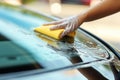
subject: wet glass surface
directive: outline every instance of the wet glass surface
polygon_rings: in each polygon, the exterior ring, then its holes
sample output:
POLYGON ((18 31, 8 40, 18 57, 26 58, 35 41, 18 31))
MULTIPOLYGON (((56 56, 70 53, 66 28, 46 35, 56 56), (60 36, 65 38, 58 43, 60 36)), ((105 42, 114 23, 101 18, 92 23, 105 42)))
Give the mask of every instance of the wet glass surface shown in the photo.
MULTIPOLYGON (((36 62, 38 66, 42 65, 42 70, 43 69, 53 69, 62 68, 68 66, 78 67, 83 67, 92 65, 95 63, 101 63, 109 61, 112 59, 112 56, 109 50, 99 42, 93 38, 86 34, 86 33, 79 29, 76 33, 76 35, 74 39, 72 38, 65 38, 65 40, 59 41, 49 37, 42 34, 35 33, 33 30, 34 28, 39 26, 43 24, 44 23, 49 21, 50 20, 45 17, 38 17, 35 15, 30 14, 20 10, 13 10, 3 7, 1 7, 0 10, 0 33, 6 36, 9 40, 18 45, 26 50, 26 52, 25 53, 29 56, 33 56, 31 57, 27 57, 36 62), (58 63, 59 61, 59 65, 58 63), (77 66, 74 66, 75 65, 77 66)), ((23 57, 25 54, 19 53, 16 54, 22 54, 23 57)), ((1 44, 3 44, 2 40, 0 43, 1 44)), ((0 53, 1 55, 1 52, 5 52, 4 51, 0 51, 0 53)), ((10 54, 12 53, 7 53, 6 51, 6 54, 10 54)), ((15 63, 14 65, 9 65, 14 67, 15 63)), ((6 43, 4 44, 8 44, 10 43, 6 43)), ((40 68, 39 66, 37 69, 40 68)), ((0 48, 2 47, 3 48, 1 45, 0 48)), ((14 54, 13 55, 14 57, 14 54)), ((13 57, 12 58, 13 60, 13 57)), ((8 62, 9 64, 9 61, 8 62)))

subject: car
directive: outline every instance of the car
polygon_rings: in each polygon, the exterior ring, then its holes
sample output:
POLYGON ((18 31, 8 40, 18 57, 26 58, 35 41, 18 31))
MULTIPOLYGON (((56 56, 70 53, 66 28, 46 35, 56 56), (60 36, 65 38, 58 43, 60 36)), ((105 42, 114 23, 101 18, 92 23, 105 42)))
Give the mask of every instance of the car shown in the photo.
MULTIPOLYGON (((58 1, 53 1, 53 4, 55 2, 59 2, 69 4, 77 4, 86 5, 90 5, 92 1, 93 0, 56 0, 58 1)), ((49 2, 49 0, 44 0, 47 2, 49 2)))
POLYGON ((23 6, 14 6, 1 2, 0 5, 0 80, 120 80, 120 54, 119 50, 116 49, 106 42, 94 35, 84 29, 80 28, 76 30, 76 34, 74 38, 69 37, 65 37, 61 40, 57 40, 40 33, 34 32, 34 29, 47 22, 53 21, 55 20, 59 20, 59 18, 45 14, 41 12, 37 12, 31 9, 27 8, 23 6))
POLYGON ((92 0, 61 0, 62 3, 68 3, 77 4, 90 5, 91 1, 92 0))

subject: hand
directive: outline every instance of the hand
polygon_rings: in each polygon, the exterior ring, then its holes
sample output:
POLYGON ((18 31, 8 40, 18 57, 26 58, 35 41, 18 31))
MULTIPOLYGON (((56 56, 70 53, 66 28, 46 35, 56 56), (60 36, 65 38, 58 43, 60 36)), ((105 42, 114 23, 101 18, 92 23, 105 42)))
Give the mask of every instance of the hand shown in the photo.
POLYGON ((82 23, 84 18, 81 17, 83 16, 77 15, 78 16, 73 16, 68 18, 62 19, 58 21, 55 21, 45 24, 42 25, 56 25, 50 28, 52 30, 60 29, 64 29, 63 33, 60 35, 60 38, 64 37, 66 35, 71 32, 75 31, 82 23))

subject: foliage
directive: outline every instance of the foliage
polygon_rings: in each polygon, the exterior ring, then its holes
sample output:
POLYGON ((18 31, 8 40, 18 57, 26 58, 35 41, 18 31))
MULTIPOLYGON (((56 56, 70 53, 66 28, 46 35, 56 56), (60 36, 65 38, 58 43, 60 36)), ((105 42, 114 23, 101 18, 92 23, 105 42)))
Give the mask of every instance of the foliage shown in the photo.
POLYGON ((22 4, 25 4, 36 1, 38 0, 21 0, 22 4))

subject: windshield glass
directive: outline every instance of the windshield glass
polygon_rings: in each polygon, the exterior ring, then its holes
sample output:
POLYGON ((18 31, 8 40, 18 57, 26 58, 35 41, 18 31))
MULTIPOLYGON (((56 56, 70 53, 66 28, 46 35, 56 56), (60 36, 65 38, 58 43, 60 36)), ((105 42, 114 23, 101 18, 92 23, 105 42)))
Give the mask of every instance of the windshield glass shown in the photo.
POLYGON ((44 23, 50 21, 52 21, 52 19, 39 14, 39 15, 29 11, 21 9, 12 9, 4 7, 1 6, 0 9, 0 34, 0 65, 0 74, 3 73, 7 73, 15 71, 31 70, 36 69, 48 70, 55 69, 53 70, 60 68, 58 69, 70 68, 90 66, 91 64, 101 62, 105 62, 111 60, 112 57, 108 49, 99 42, 81 30, 79 29, 76 33, 75 39, 71 38, 66 38, 62 40, 64 41, 59 41, 51 38, 39 33, 39 34, 34 32, 33 29, 36 27, 38 27, 44 23), (59 65, 58 63, 59 61, 59 65))
POLYGON ((14 72, 19 71, 23 71, 31 69, 41 68, 42 69, 43 67, 35 61, 35 59, 31 56, 33 55, 30 55, 27 51, 13 43, 1 35, 0 36, 0 74, 3 73, 14 72))

